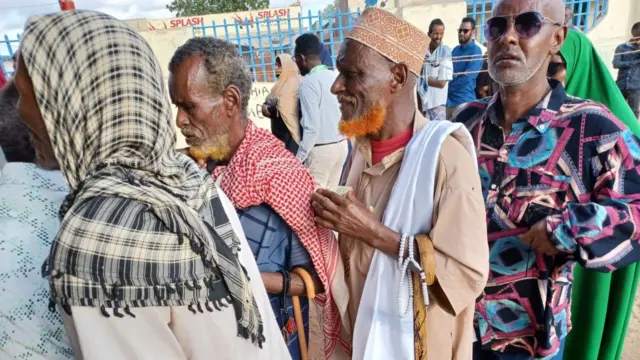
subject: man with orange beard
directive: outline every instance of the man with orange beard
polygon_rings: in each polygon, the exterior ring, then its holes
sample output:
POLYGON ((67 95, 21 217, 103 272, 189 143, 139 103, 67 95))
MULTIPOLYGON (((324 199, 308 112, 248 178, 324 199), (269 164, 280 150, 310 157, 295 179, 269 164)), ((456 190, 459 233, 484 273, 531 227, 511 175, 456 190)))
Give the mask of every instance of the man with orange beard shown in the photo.
POLYGON ((340 233, 339 242, 350 294, 347 325, 353 328, 353 359, 426 359, 427 351, 431 359, 472 359, 474 303, 486 283, 489 265, 484 206, 471 137, 464 127, 445 121, 428 121, 417 111, 416 84, 428 44, 428 37, 416 27, 383 10, 370 8, 363 12, 358 22, 341 47, 337 60, 339 75, 332 87, 341 104, 342 119, 339 130, 346 136, 356 138, 354 152, 347 169, 346 185, 350 188, 345 196, 321 188, 312 196, 317 224, 340 233))

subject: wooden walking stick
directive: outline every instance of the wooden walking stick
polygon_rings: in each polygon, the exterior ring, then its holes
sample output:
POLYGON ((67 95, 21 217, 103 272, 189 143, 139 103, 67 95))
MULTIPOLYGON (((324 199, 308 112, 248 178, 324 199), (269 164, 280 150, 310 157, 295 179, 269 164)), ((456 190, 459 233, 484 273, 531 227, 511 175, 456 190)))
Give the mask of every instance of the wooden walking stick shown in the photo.
MULTIPOLYGON (((412 276, 413 288, 414 328, 415 360, 427 360, 427 308, 425 305, 420 274, 413 271, 412 276)), ((416 235, 415 239, 420 256, 419 263, 425 273, 427 286, 432 285, 435 281, 435 250, 431 241, 427 235, 416 235)))
MULTIPOLYGON (((292 296, 294 314, 301 353, 301 360, 308 360, 308 347, 304 325, 304 320, 301 308, 300 301, 298 296, 292 296)), ((294 273, 300 276, 305 285, 306 295, 309 300, 309 306, 311 306, 311 300, 315 298, 315 285, 313 280, 309 273, 302 268, 297 267, 293 269, 294 273)))

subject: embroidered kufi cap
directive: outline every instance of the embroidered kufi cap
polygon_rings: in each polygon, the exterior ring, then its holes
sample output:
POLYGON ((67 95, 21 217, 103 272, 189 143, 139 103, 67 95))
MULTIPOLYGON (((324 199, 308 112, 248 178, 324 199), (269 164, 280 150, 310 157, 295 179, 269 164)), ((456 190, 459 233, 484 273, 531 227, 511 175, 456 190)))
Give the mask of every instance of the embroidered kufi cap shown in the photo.
POLYGON ((389 12, 378 8, 366 8, 362 13, 355 26, 345 37, 359 42, 373 49, 395 63, 402 63, 406 64, 411 72, 419 77, 428 47, 430 41, 427 35, 417 27, 406 21, 401 19, 389 12))

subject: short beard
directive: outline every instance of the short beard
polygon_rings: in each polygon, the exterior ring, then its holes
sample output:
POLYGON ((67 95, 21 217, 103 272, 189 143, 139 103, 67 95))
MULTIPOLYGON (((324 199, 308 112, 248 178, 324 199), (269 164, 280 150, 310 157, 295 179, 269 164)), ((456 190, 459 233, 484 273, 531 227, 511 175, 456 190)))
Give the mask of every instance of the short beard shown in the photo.
POLYGON ((207 145, 198 146, 189 148, 189 155, 198 162, 205 162, 210 159, 220 162, 228 160, 231 156, 231 151, 229 143, 229 137, 227 133, 222 135, 216 135, 211 142, 207 145))
POLYGON ((531 71, 515 72, 511 75, 496 71, 495 66, 489 66, 488 69, 490 76, 494 81, 503 86, 510 87, 521 85, 525 83, 531 79, 542 67, 547 59, 550 55, 545 56, 540 61, 531 71))
POLYGON ((371 107, 363 116, 348 121, 342 120, 339 123, 339 129, 341 133, 347 137, 365 137, 365 136, 378 134, 382 128, 386 117, 387 109, 385 105, 381 102, 380 102, 371 107))

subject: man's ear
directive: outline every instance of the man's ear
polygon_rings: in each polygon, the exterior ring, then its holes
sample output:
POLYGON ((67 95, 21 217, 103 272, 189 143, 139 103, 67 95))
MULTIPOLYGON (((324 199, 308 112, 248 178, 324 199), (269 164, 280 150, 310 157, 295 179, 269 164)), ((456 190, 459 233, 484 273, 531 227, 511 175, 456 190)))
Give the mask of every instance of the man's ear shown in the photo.
POLYGON ((561 49, 567 36, 568 30, 567 26, 562 26, 555 30, 555 31, 553 35, 552 44, 551 55, 554 55, 558 53, 561 49))
POLYGON ((241 111, 242 103, 242 95, 240 89, 235 85, 228 85, 223 92, 223 98, 225 110, 230 118, 231 118, 241 111))
POLYGON ((402 89, 407 85, 410 74, 410 72, 407 65, 403 63, 394 64, 391 68, 391 89, 392 93, 398 92, 402 89))

